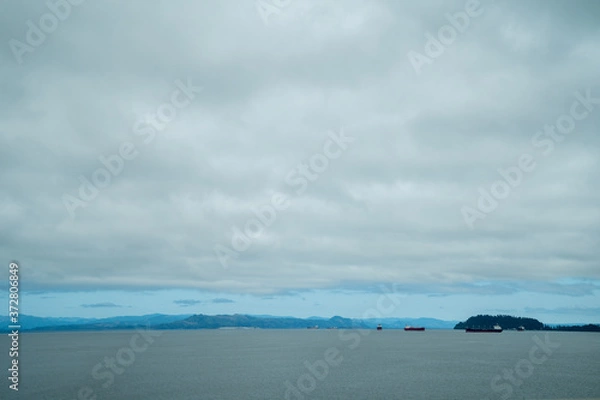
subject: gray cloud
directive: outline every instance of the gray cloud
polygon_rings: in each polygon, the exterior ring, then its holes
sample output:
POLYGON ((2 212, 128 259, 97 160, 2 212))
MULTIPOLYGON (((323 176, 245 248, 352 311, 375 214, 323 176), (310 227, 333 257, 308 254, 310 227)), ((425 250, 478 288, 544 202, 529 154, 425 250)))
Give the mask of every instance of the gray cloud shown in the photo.
POLYGON ((172 302, 183 307, 193 306, 194 305, 200 304, 203 302, 199 300, 189 299, 183 299, 179 300, 176 300, 172 302))
POLYGON ((86 308, 122 308, 123 306, 115 304, 111 302, 101 302, 103 303, 83 304, 82 303, 81 307, 86 308))
POLYGON ((252 1, 233 6, 218 2, 157 1, 152 8, 140 2, 84 2, 18 65, 7 43, 12 38, 25 41, 28 19, 35 21, 48 10, 42 2, 4 2, 0 20, 0 35, 6 43, 0 49, 0 182, 4 191, 0 199, 0 257, 22 262, 22 280, 32 290, 68 290, 186 288, 265 295, 318 288, 370 288, 381 282, 446 286, 445 292, 510 292, 530 290, 586 294, 598 288, 551 283, 567 278, 600 280, 598 167, 600 111, 599 105, 545 157, 530 138, 569 110, 575 92, 589 90, 600 98, 598 2, 514 1, 481 2, 485 12, 417 76, 406 55, 410 50, 424 52, 427 31, 435 34, 447 21, 445 15, 463 10, 465 1, 404 2, 318 1, 318 11, 295 15, 293 6, 277 22, 265 27, 252 1), (288 172, 321 150, 330 130, 342 128, 357 140, 307 187, 259 238, 224 270, 214 255, 214 244, 231 245, 232 230, 255 216, 252 209, 265 206, 275 191, 294 193, 285 180, 288 172), (523 152, 533 154, 539 166, 472 231, 466 227, 459 209, 477 201, 479 187, 487 187, 500 178, 498 169, 513 166, 523 152), (97 197, 71 219, 63 203, 63 194, 78 195, 80 175, 88 179, 103 165, 98 158, 117 154, 123 142, 132 142, 138 153, 97 197), (170 100, 179 79, 205 88, 148 144, 133 130, 136 123, 170 100), (489 287, 475 287, 481 281, 497 283, 489 287))
POLYGON ((525 311, 529 313, 533 313, 553 315, 559 314, 564 315, 581 315, 593 317, 599 318, 598 317, 600 314, 600 308, 596 307, 560 307, 558 308, 525 308, 525 311))
POLYGON ((230 299, 224 298, 216 298, 212 300, 212 303, 219 304, 232 303, 236 302, 230 299))

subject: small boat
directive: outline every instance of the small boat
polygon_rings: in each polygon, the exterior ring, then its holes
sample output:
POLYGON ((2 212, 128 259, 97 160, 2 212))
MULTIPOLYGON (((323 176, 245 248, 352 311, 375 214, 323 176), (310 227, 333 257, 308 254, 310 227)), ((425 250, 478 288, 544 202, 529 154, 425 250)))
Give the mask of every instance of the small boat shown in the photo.
POLYGON ((517 329, 517 331, 525 331, 525 330, 524 326, 519 326, 517 329))
POLYGON ((314 325, 316 326, 308 326, 307 329, 319 329, 318 325, 314 325))
POLYGON ((380 324, 379 323, 376 329, 379 331, 383 330, 382 329, 382 325, 380 324))
POLYGON ((407 331, 423 331, 426 329, 423 327, 419 327, 405 326, 404 330, 407 331))
POLYGON ((503 329, 497 324, 495 324, 493 328, 470 328, 466 328, 465 332, 472 332, 491 333, 499 333, 503 331, 503 329))

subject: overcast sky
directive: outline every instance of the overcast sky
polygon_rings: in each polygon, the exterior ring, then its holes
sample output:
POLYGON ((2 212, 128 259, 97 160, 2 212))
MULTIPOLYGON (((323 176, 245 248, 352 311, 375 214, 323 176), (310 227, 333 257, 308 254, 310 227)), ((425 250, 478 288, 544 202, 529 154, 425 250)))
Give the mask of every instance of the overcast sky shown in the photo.
POLYGON ((392 284, 401 299, 386 316, 424 316, 462 320, 475 313, 507 313, 536 317, 546 322, 600 322, 600 137, 600 4, 596 1, 394 1, 390 0, 84 1, 80 4, 5 0, 0 3, 0 260, 20 262, 22 313, 46 316, 102 316, 150 313, 236 313, 361 317, 392 284))

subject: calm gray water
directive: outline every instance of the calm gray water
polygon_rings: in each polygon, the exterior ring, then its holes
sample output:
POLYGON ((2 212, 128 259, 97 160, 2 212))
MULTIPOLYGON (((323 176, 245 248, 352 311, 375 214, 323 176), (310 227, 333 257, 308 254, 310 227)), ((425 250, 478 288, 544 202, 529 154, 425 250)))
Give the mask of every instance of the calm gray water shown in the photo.
MULTIPOLYGON (((21 335, 19 393, 9 390, 5 371, 0 397, 43 400, 108 399, 114 400, 243 399, 491 399, 600 399, 600 333, 548 333, 549 344, 545 332, 504 332, 500 334, 465 333, 461 331, 408 332, 393 330, 375 331, 337 330, 201 330, 197 331, 163 331, 161 335, 144 337, 135 331, 76 333, 41 333, 21 335)), ((4 334, 0 344, 2 365, 8 366, 8 338, 4 334)))

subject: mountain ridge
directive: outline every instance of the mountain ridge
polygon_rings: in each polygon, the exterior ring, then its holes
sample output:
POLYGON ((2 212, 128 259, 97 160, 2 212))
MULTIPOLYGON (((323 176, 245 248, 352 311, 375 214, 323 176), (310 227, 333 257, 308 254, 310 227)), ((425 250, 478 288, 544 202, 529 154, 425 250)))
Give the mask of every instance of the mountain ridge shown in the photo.
MULTIPOLYGON (((121 316, 105 318, 51 317, 38 317, 26 315, 20 315, 19 320, 21 327, 21 331, 80 331, 121 329, 134 329, 140 327, 147 327, 159 329, 204 329, 253 327, 267 329, 299 329, 318 326, 320 328, 374 328, 381 323, 387 329, 401 329, 406 325, 423 326, 429 329, 451 329, 457 321, 448 321, 430 318, 373 318, 367 319, 347 318, 336 316, 330 318, 317 316, 306 318, 283 316, 238 314, 225 315, 183 314, 183 315, 149 314, 141 316, 121 316)), ((9 317, 0 315, 0 331, 5 332, 9 322, 9 317)))
MULTIPOLYGON (((395 317, 359 319, 334 316, 329 318, 315 316, 303 318, 284 316, 237 314, 208 315, 202 314, 188 314, 172 315, 155 313, 139 316, 119 316, 106 318, 52 317, 39 317, 20 314, 19 320, 21 332, 68 331, 87 331, 120 330, 141 328, 158 329, 209 329, 232 328, 287 329, 304 329, 309 327, 351 329, 374 329, 379 323, 386 329, 402 329, 407 325, 423 327, 427 329, 464 329, 468 327, 490 327, 497 323, 507 330, 516 329, 521 325, 527 330, 595 331, 600 331, 600 325, 588 324, 558 324, 546 325, 534 318, 516 317, 505 315, 479 315, 471 317, 463 322, 442 320, 424 317, 416 318, 399 318, 395 317)), ((8 316, 0 316, 0 332, 10 332, 7 325, 10 325, 8 316)))

